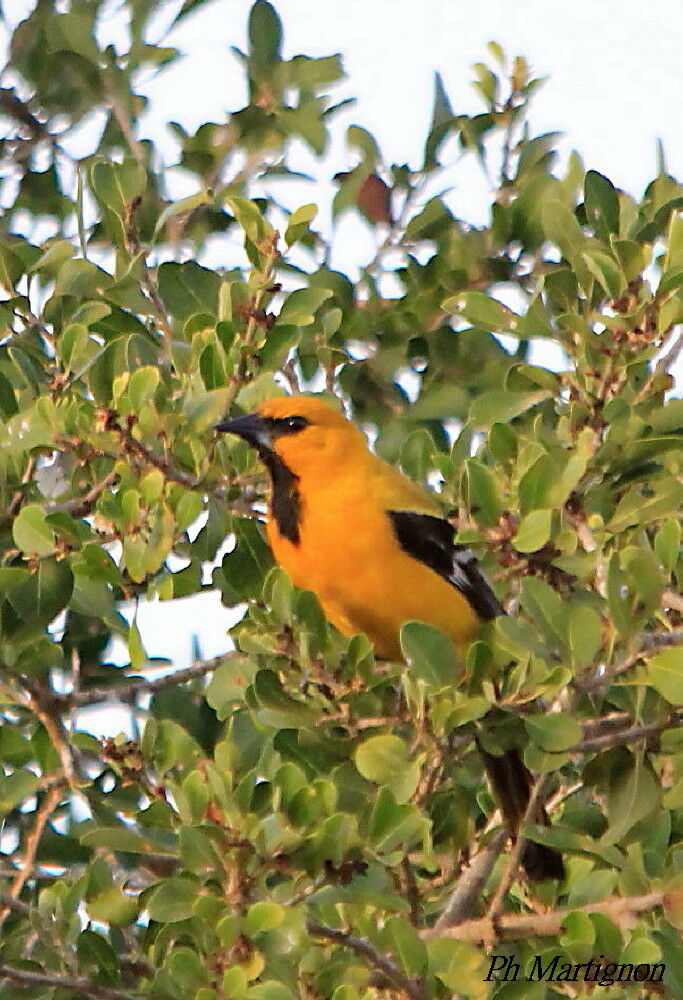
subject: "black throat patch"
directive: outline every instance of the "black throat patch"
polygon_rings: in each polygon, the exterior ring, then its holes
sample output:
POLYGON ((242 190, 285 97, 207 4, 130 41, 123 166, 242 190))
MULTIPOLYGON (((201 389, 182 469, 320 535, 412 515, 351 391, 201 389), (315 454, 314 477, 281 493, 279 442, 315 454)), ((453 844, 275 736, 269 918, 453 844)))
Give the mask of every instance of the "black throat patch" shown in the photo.
POLYGON ((298 488, 298 479, 285 464, 274 451, 264 449, 260 451, 260 456, 270 475, 272 487, 271 512, 280 534, 293 544, 298 545, 300 541, 300 531, 301 503, 298 488))

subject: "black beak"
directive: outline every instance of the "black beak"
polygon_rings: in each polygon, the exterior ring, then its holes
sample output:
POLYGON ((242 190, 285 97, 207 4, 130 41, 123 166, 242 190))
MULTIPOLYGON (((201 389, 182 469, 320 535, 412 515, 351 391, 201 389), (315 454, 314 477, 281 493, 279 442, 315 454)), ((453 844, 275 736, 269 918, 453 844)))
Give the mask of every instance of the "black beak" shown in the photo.
POLYGON ((214 426, 215 431, 229 433, 241 437, 250 445, 258 449, 270 449, 272 443, 271 436, 266 423, 258 414, 253 413, 233 418, 225 418, 214 426))

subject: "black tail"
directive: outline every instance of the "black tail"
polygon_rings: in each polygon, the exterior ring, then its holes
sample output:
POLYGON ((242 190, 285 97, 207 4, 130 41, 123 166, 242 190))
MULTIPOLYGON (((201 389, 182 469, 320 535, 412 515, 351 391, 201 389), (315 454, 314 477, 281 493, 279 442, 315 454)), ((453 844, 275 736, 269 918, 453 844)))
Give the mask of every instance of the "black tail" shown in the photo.
MULTIPOLYGON (((478 747, 494 797, 512 837, 518 835, 530 798, 533 780, 517 749, 507 750, 498 757, 483 750, 478 740, 478 747)), ((563 878, 565 873, 563 861, 559 851, 528 840, 522 852, 521 864, 528 878, 535 882, 563 878)), ((546 825, 551 825, 543 807, 539 806, 537 820, 546 825)))

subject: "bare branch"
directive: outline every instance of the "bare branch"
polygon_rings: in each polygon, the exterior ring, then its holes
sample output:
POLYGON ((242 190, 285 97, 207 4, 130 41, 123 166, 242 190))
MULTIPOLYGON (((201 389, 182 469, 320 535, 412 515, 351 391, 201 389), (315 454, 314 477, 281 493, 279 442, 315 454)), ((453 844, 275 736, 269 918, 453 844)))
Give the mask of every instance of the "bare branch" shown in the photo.
MULTIPOLYGON (((63 797, 63 786, 59 785, 49 789, 43 801, 35 813, 35 819, 32 827, 26 836, 21 859, 22 867, 15 875, 8 891, 9 896, 13 899, 17 900, 26 882, 30 878, 33 871, 35 859, 41 837, 50 816, 63 797)), ((5 903, 0 911, 0 928, 11 910, 15 906, 5 903)))
POLYGON ((527 842, 522 832, 526 825, 530 823, 536 814, 536 809, 545 781, 545 776, 542 776, 535 781, 530 791, 529 797, 516 839, 513 844, 504 873, 491 901, 488 913, 488 919, 493 923, 502 911, 505 897, 517 873, 524 848, 527 842))
POLYGON ((481 896, 483 888, 488 878, 508 836, 507 830, 500 830, 490 843, 477 853, 469 866, 461 874, 446 905, 433 928, 429 929, 428 936, 437 936, 444 928, 456 926, 464 921, 481 896))
POLYGON ((46 693, 44 689, 36 686, 30 692, 20 703, 33 713, 45 730, 52 745, 60 760, 63 774, 69 786, 76 794, 80 794, 76 763, 74 757, 75 752, 69 741, 61 716, 54 710, 54 701, 51 693, 46 693))
POLYGON ((0 88, 0 110, 8 117, 12 119, 30 134, 32 141, 50 138, 50 134, 45 124, 36 117, 25 102, 21 100, 14 89, 8 88, 0 88))
POLYGON ((673 647, 683 644, 683 631, 677 630, 668 632, 642 633, 636 637, 636 649, 621 661, 621 662, 597 675, 586 678, 575 678, 572 684, 581 691, 590 692, 603 689, 615 679, 628 672, 646 653, 657 649, 673 647))
POLYGON ((661 721, 644 725, 633 725, 622 728, 616 728, 602 735, 586 738, 571 749, 570 753, 589 753, 615 746, 631 744, 671 729, 681 728, 683 724, 683 710, 674 711, 668 719, 661 721))
POLYGON ((412 1000, 426 1000, 426 992, 423 985, 403 974, 392 960, 377 950, 366 940, 355 936, 345 931, 338 930, 321 924, 314 920, 308 920, 307 925, 308 932, 316 937, 332 941, 348 948, 368 961, 370 965, 382 973, 385 978, 396 988, 401 991, 412 1000))
POLYGON ((12 895, 12 893, 0 889, 0 903, 4 909, 18 913, 24 916, 29 916, 32 912, 32 908, 27 904, 12 895))
POLYGON ((677 611, 678 613, 683 614, 683 595, 667 590, 662 593, 661 602, 662 607, 665 608, 677 611))
POLYGON ((683 332, 680 328, 674 327, 673 330, 678 329, 678 333, 673 337, 671 344, 668 349, 661 357, 652 370, 648 378, 638 393, 636 398, 634 404, 642 400, 646 399, 654 387, 658 385, 662 376, 668 373, 670 369, 675 363, 683 350, 683 332))
POLYGON ((64 512, 76 518, 84 517, 92 513, 96 502, 100 495, 116 481, 116 473, 112 470, 96 483, 82 496, 60 503, 56 503, 50 506, 51 512, 64 512))
POLYGON ((153 679, 138 678, 122 684, 83 690, 66 695, 56 696, 55 700, 69 707, 78 707, 110 701, 128 702, 137 695, 144 693, 153 694, 158 691, 184 683, 209 674, 228 659, 233 654, 225 654, 213 658, 153 679))
POLYGON ((84 997, 92 998, 92 1000, 134 1000, 133 994, 125 994, 117 990, 96 985, 85 978, 66 976, 53 972, 38 972, 1 965, 0 970, 0 978, 11 981, 21 986, 45 986, 69 990, 84 997))
MULTIPOLYGON (((543 913, 504 914, 498 917, 494 924, 489 917, 466 921, 456 926, 442 927, 440 935, 476 944, 490 944, 492 940, 501 941, 511 941, 536 937, 558 936, 562 930, 562 924, 570 912, 577 910, 588 913, 598 913, 604 915, 621 929, 628 929, 636 923, 639 913, 649 913, 665 904, 666 893, 659 891, 636 897, 612 897, 606 900, 571 909, 553 910, 543 913)), ((435 929, 431 928, 422 935, 433 938, 435 929)))

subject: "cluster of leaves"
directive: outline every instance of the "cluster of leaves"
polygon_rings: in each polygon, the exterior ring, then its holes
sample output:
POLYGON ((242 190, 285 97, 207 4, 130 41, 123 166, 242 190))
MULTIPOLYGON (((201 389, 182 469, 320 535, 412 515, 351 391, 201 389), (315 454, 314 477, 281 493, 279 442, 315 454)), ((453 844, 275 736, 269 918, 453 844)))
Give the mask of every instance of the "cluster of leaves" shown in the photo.
MULTIPOLYGON (((669 396, 683 315, 683 186, 662 169, 638 201, 572 156, 564 172, 555 165, 555 134, 533 136, 526 113, 536 85, 525 63, 491 46, 492 67, 475 67, 483 114, 456 114, 439 77, 422 166, 383 165, 378 141, 357 125, 347 131, 359 165, 339 180, 335 211, 356 206, 363 181, 383 173, 398 221, 378 230, 378 254, 353 277, 330 269, 327 237, 311 228, 317 207, 306 204, 286 213, 272 198, 250 198, 257 181, 296 173, 296 138, 324 157, 332 105, 326 92, 341 76, 340 58, 282 57, 282 26, 271 4, 257 0, 249 17, 248 106, 190 135, 174 125, 178 161, 198 183, 195 195, 168 204, 160 155, 139 134, 139 70, 177 59, 175 50, 145 41, 159 2, 128 0, 129 46, 125 53, 97 45, 101 2, 41 3, 14 31, 10 68, 16 85, 0 92, 7 130, 0 153, 6 168, 0 253, 4 335, 0 344, 0 643, 2 708, 0 802, 4 819, 0 963, 3 996, 261 1000, 518 995, 516 985, 487 981, 486 941, 514 939, 515 921, 550 907, 510 948, 522 962, 542 952, 580 963, 595 955, 634 965, 664 962, 667 994, 683 998, 679 870, 683 821, 681 529, 683 401, 669 396), (406 664, 376 664, 365 636, 345 640, 328 628, 312 594, 296 591, 271 560, 258 523, 264 473, 241 441, 216 440, 210 427, 229 410, 247 411, 267 395, 324 384, 376 433, 376 449, 419 482, 437 482, 460 541, 474 546, 512 613, 470 649, 464 674, 444 636, 417 622, 402 629, 406 664), (483 857, 495 830, 474 736, 492 752, 515 744, 551 798, 552 827, 527 826, 528 836, 566 852, 565 881, 531 889, 514 876, 508 854, 493 852, 476 895, 467 898, 466 861, 483 857), (249 610, 234 634, 236 652, 157 681, 139 676, 149 664, 138 630, 119 613, 124 599, 182 599, 212 587, 249 610), (454 216, 436 186, 458 163, 441 162, 453 148, 498 171, 489 224, 479 229, 454 216), (141 738, 98 740, 79 728, 78 710, 114 700, 146 720, 141 738), (530 362, 530 344, 559 344, 567 361, 559 374, 530 362), (201 265, 209 238, 225 240, 226 270, 201 265), (131 662, 123 670, 106 661, 111 636, 126 640, 131 662), (71 136, 86 123, 95 137, 88 155, 70 154, 71 136), (498 930, 476 931, 476 919, 488 910, 498 930), (235 543, 218 563, 225 537, 235 543), (297 286, 283 295, 283 275, 297 286)), ((546 984, 524 984, 524 994, 545 995, 546 984)), ((179 19, 202 3, 185 0, 179 19)))

